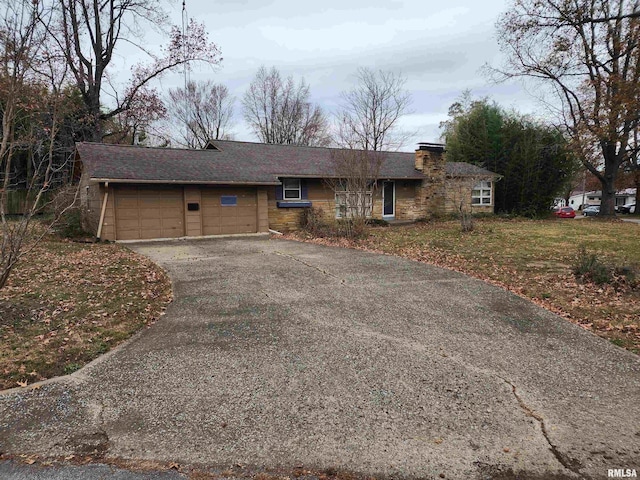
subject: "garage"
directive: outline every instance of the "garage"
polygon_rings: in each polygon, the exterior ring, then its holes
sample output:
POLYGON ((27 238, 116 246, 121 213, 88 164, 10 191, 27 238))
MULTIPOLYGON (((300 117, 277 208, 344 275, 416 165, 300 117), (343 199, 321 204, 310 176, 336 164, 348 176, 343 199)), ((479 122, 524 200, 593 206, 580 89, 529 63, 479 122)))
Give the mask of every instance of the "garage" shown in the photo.
POLYGON ((202 216, 202 235, 257 233, 257 192, 255 188, 203 188, 201 192, 202 216))
POLYGON ((114 188, 116 236, 117 240, 130 240, 160 238, 174 238, 184 236, 184 212, 183 189, 179 187, 142 186, 131 186, 125 185, 114 188))
POLYGON ((269 230, 268 209, 268 190, 280 185, 278 178, 250 159, 239 158, 232 152, 217 150, 195 150, 81 143, 76 146, 76 158, 80 188, 80 201, 83 207, 83 224, 87 231, 95 231, 97 238, 110 241, 123 241, 240 234, 267 234, 269 230))
POLYGON ((135 240, 161 238, 174 238, 188 236, 258 233, 258 190, 254 187, 167 186, 158 185, 114 185, 113 190, 116 240, 135 240))

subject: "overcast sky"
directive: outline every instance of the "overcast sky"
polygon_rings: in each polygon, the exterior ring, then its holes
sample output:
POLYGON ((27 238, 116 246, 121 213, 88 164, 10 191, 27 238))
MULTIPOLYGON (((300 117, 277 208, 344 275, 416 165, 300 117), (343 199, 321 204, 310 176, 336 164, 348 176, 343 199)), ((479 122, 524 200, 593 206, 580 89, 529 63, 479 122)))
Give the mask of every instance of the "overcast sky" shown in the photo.
MULTIPOLYGON (((211 40, 220 46, 224 59, 219 68, 197 67, 191 75, 192 80, 211 79, 227 85, 236 99, 234 137, 238 140, 257 141, 242 120, 241 97, 260 65, 275 66, 286 76, 303 77, 310 86, 312 101, 317 102, 329 113, 335 110, 341 92, 354 84, 354 75, 358 67, 363 66, 400 72, 408 78, 406 86, 413 98, 412 113, 402 118, 402 127, 417 133, 403 150, 412 151, 417 141, 438 141, 440 136, 439 123, 447 118, 448 107, 465 89, 469 89, 477 96, 490 96, 502 105, 526 113, 535 112, 536 103, 519 84, 493 85, 479 70, 486 63, 497 65, 501 60, 495 36, 495 21, 508 6, 505 0, 466 1, 462 0, 435 1, 429 0, 325 0, 319 3, 285 0, 186 0, 188 16, 205 23, 211 40)), ((181 84, 182 76, 172 75, 162 80, 161 91, 181 84)), ((181 4, 174 4, 171 13, 173 23, 180 24, 181 4)))

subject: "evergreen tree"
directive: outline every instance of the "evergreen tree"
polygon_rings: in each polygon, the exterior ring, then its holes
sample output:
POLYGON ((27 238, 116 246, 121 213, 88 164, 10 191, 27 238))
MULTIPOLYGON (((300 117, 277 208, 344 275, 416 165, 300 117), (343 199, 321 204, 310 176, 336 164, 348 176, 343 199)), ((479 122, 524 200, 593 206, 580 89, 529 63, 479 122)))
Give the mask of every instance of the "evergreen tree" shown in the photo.
POLYGON ((548 212, 549 208, 578 168, 578 163, 567 147, 567 142, 561 134, 551 126, 533 121, 515 112, 507 112, 488 99, 472 100, 466 91, 461 100, 453 104, 449 111, 450 119, 442 125, 448 161, 465 162, 487 168, 503 177, 496 185, 494 205, 497 212, 534 216, 548 212))

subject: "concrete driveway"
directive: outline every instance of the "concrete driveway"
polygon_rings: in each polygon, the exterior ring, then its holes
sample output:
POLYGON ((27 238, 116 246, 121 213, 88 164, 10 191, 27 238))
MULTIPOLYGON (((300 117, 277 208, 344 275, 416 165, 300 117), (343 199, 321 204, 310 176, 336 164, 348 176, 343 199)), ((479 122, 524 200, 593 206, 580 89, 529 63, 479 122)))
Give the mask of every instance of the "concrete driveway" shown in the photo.
POLYGON ((335 469, 375 475, 462 479, 492 478, 552 478, 607 478, 608 468, 640 468, 640 359, 532 304, 502 290, 457 273, 390 256, 262 238, 179 241, 130 245, 167 268, 174 282, 176 299, 159 322, 120 348, 70 376, 51 381, 34 390, 10 391, 0 395, 0 451, 6 453, 37 453, 49 456, 94 453, 103 457, 224 466, 240 464, 253 467, 335 469))

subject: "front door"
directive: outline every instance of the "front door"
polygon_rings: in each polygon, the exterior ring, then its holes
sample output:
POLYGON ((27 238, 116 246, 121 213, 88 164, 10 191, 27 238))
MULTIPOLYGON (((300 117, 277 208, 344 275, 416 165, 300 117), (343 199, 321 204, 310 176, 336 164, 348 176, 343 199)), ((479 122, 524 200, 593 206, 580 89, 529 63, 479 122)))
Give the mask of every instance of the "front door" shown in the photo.
POLYGON ((395 185, 393 181, 387 181, 383 183, 383 217, 395 217, 395 185))

